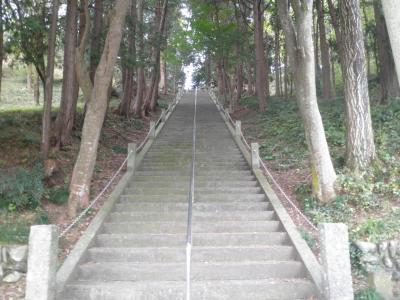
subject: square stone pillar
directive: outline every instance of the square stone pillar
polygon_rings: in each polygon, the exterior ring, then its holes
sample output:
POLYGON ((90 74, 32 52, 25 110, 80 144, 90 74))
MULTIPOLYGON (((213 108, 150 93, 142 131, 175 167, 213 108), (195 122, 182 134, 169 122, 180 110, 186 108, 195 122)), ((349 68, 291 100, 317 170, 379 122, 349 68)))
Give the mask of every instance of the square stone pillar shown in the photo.
POLYGON ((161 122, 165 122, 166 120, 166 110, 164 109, 162 109, 161 114, 161 122))
POLYGON ((135 164, 136 154, 137 144, 135 143, 129 143, 128 146, 128 156, 127 167, 128 171, 129 171, 133 172, 135 168, 135 164))
POLYGON ((259 144, 257 143, 251 143, 251 157, 252 169, 258 169, 260 168, 259 153, 259 144))
POLYGON ((321 223, 319 227, 321 247, 321 258, 325 277, 324 286, 325 300, 353 300, 354 296, 352 284, 351 268, 349 247, 348 230, 347 226, 342 223, 321 223))
POLYGON ((236 120, 235 125, 235 137, 238 139, 240 139, 241 135, 241 122, 240 120, 236 120))
POLYGON ((155 139, 155 133, 156 129, 155 127, 155 123, 154 121, 150 121, 150 126, 149 130, 150 134, 149 137, 151 140, 155 139))
POLYGON ((26 291, 25 300, 55 300, 56 292, 56 276, 58 257, 58 228, 54 225, 34 225, 36 226, 31 226, 29 238, 28 268, 26 282, 26 291))

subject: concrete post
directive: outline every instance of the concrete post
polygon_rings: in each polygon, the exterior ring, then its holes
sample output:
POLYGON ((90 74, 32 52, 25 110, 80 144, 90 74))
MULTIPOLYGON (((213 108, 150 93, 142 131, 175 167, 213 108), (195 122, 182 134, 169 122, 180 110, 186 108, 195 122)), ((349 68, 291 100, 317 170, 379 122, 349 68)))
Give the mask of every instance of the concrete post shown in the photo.
POLYGON ((224 108, 224 113, 227 119, 228 119, 229 114, 229 110, 226 108, 225 110, 224 108))
POLYGON ((252 169, 258 169, 260 168, 259 155, 259 144, 257 143, 251 143, 251 155, 252 169))
POLYGON ((164 109, 162 109, 161 114, 161 122, 165 122, 166 120, 166 110, 164 109))
POLYGON ((324 286, 325 300, 353 300, 354 296, 352 284, 351 267, 349 249, 348 229, 346 225, 342 223, 324 223, 319 224, 319 228, 321 247, 321 256, 325 278, 324 286))
POLYGON ((241 134, 241 122, 240 120, 236 120, 235 125, 235 136, 238 140, 240 138, 241 134))
POLYGON ((34 225, 36 226, 31 226, 29 238, 28 269, 26 281, 26 291, 25 300, 54 300, 56 295, 56 276, 58 256, 58 228, 54 225, 34 225))
POLYGON ((155 139, 155 130, 156 132, 155 128, 156 130, 155 126, 155 122, 154 121, 150 121, 150 133, 149 137, 151 140, 155 139))
POLYGON ((135 170, 135 166, 136 154, 137 144, 135 143, 129 143, 128 146, 128 156, 127 167, 128 171, 132 172, 135 170))

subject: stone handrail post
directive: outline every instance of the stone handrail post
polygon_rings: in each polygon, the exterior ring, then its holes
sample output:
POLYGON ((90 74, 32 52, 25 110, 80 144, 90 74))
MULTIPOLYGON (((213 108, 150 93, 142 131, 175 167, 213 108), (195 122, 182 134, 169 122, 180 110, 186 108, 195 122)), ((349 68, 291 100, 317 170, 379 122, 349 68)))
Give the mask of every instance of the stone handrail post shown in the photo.
POLYGON ((28 267, 26 282, 26 291, 25 300, 55 300, 56 294, 56 276, 58 260, 58 227, 54 225, 34 225, 36 226, 31 226, 29 238, 28 267))
POLYGON ((342 223, 323 223, 318 225, 321 245, 321 253, 322 265, 324 273, 324 298, 327 300, 353 300, 354 296, 352 284, 351 267, 349 249, 348 227, 342 223))
POLYGON ((252 169, 258 169, 260 168, 259 153, 259 144, 257 143, 251 143, 251 159, 252 169))
POLYGON ((127 167, 128 171, 132 171, 133 172, 135 168, 136 153, 137 145, 136 143, 129 143, 128 146, 128 156, 127 167))
POLYGON ((150 121, 150 133, 149 137, 152 141, 153 139, 154 141, 156 134, 155 122, 154 121, 150 121))

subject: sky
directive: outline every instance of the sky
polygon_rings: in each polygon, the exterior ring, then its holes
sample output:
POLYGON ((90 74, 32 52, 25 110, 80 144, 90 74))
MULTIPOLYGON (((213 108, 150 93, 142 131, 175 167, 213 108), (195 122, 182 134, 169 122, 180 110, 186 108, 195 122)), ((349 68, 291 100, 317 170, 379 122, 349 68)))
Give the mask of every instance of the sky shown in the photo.
MULTIPOLYGON (((193 83, 192 79, 194 70, 194 68, 192 64, 191 64, 187 66, 184 66, 185 80, 184 89, 188 90, 191 89, 192 89, 193 83)), ((191 12, 189 8, 185 5, 182 5, 181 12, 182 16, 183 16, 188 19, 192 18, 191 17, 191 12)), ((190 22, 186 22, 184 23, 188 25, 187 26, 186 30, 190 30, 190 22)))

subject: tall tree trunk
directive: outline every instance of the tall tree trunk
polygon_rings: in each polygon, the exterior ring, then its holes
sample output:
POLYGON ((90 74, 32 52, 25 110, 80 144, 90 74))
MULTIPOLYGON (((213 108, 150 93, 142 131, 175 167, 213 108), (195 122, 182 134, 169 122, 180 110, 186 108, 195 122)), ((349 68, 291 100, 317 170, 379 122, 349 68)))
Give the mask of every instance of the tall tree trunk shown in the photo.
POLYGON ((92 82, 94 81, 95 71, 100 58, 100 54, 101 36, 103 24, 103 15, 104 11, 103 0, 94 0, 94 12, 93 25, 93 29, 90 48, 90 77, 92 82))
POLYGON ((71 115, 71 110, 76 110, 77 97, 78 97, 77 88, 78 90, 75 67, 75 51, 77 40, 77 0, 68 0, 67 5, 65 36, 63 77, 60 108, 56 121, 55 129, 57 141, 57 148, 59 148, 70 143, 71 139, 72 131, 73 126, 67 126, 75 121, 70 119, 71 115))
POLYGON ((288 10, 288 0, 280 0, 278 3, 278 9, 283 28, 285 32, 286 48, 289 52, 289 57, 294 74, 296 89, 296 96, 302 117, 305 129, 305 134, 311 156, 311 167, 313 178, 313 190, 315 195, 323 202, 331 200, 335 194, 334 185, 336 176, 331 159, 320 113, 318 108, 315 81, 314 50, 312 38, 312 23, 313 1, 309 0, 302 1, 302 5, 296 1, 291 1, 293 6, 296 22, 296 26, 293 22, 288 10))
POLYGON ((331 56, 331 71, 332 87, 332 97, 335 98, 336 98, 336 82, 335 65, 335 61, 333 56, 331 56))
POLYGON ((58 14, 59 4, 59 0, 52 0, 52 6, 51 21, 49 35, 49 39, 47 57, 47 63, 45 79, 44 102, 42 124, 42 141, 41 148, 43 157, 47 159, 49 153, 50 147, 51 114, 54 75, 55 48, 58 14))
POLYGON ((325 21, 324 16, 324 0, 317 0, 316 2, 318 14, 318 19, 320 46, 321 55, 322 71, 323 90, 322 95, 325 100, 331 98, 331 77, 329 47, 326 37, 325 21))
POLYGON ((236 69, 236 95, 235 104, 238 104, 242 96, 243 92, 243 66, 242 62, 238 62, 236 69))
POLYGON ((160 64, 160 79, 159 90, 161 90, 165 96, 166 94, 167 96, 167 65, 165 60, 161 55, 160 64))
POLYGON ((34 75, 33 79, 34 81, 34 101, 35 105, 39 106, 40 104, 40 79, 38 74, 36 70, 33 71, 34 75))
POLYGON ((264 5, 264 0, 254 0, 253 3, 254 29, 255 54, 256 84, 256 94, 258 99, 259 105, 259 111, 261 112, 265 111, 266 105, 266 86, 267 82, 266 67, 266 62, 264 44, 264 5))
POLYGON ((377 0, 374 0, 374 11, 376 23, 376 31, 377 47, 379 59, 379 76, 381 91, 381 97, 380 101, 383 105, 388 102, 388 98, 393 97, 400 97, 400 91, 399 82, 397 77, 392 53, 388 34, 383 14, 381 2, 377 0))
POLYGON ((279 97, 279 96, 281 96, 280 90, 281 92, 280 81, 280 71, 279 73, 280 65, 280 29, 279 22, 280 21, 276 20, 275 29, 275 52, 274 59, 275 79, 275 95, 279 97))
MULTIPOLYGON (((153 53, 153 71, 150 86, 150 90, 147 94, 145 105, 145 111, 154 111, 156 107, 158 98, 158 89, 160 77, 160 44, 154 46, 153 53)), ((155 34, 155 38, 158 40, 159 37, 164 34, 168 5, 168 0, 163 0, 163 4, 162 8, 157 6, 156 11, 155 34)))
MULTIPOLYGON (((371 75, 371 64, 370 47, 368 39, 367 30, 367 29, 365 31, 365 37, 364 41, 365 45, 365 55, 367 62, 366 61, 367 69, 367 80, 371 75)), ((367 28, 368 24, 368 17, 366 9, 366 3, 364 0, 364 5, 362 6, 363 10, 364 26, 367 28)))
POLYGON ((373 133, 370 110, 368 86, 367 76, 365 68, 365 59, 363 34, 360 11, 359 0, 344 0, 339 2, 339 11, 342 41, 341 39, 343 59, 343 71, 346 114, 346 165, 354 172, 364 171, 370 164, 375 156, 375 150, 373 133))
POLYGON ((136 49, 135 45, 136 25, 136 0, 131 0, 130 17, 128 20, 129 27, 128 32, 128 51, 124 59, 124 78, 123 93, 122 97, 121 102, 118 109, 119 114, 122 115, 128 116, 130 111, 131 103, 133 101, 134 93, 134 82, 133 78, 136 61, 136 49))
POLYGON ((4 35, 3 22, 3 0, 0 0, 0 102, 1 100, 2 85, 3 69, 4 50, 3 39, 4 35))
POLYGON ((143 117, 144 115, 142 108, 144 100, 145 86, 145 78, 143 60, 144 62, 144 42, 143 19, 143 0, 137 0, 137 17, 138 35, 137 40, 138 38, 138 57, 137 80, 137 85, 136 100, 132 108, 132 111, 136 117, 143 117))
POLYGON ((285 46, 284 57, 284 93, 285 99, 288 99, 288 89, 289 91, 288 84, 289 80, 288 68, 288 56, 287 51, 285 46))
POLYGON ((313 18, 313 26, 314 48, 315 62, 316 86, 317 95, 321 95, 321 71, 319 59, 319 27, 315 24, 317 24, 317 14, 315 14, 313 18))
POLYGON ((400 1, 396 0, 382 0, 383 9, 387 28, 390 40, 392 51, 396 67, 397 77, 400 85, 400 37, 399 33, 400 23, 400 1))
POLYGON ((85 58, 85 54, 87 47, 89 39, 90 29, 90 17, 89 10, 88 6, 89 4, 88 0, 81 0, 81 6, 79 35, 79 44, 75 51, 75 63, 76 75, 79 86, 82 91, 85 101, 85 112, 87 104, 90 100, 92 95, 93 86, 92 82, 90 78, 90 72, 86 63, 85 58))
POLYGON ((93 90, 88 105, 83 127, 81 144, 77 160, 74 167, 70 187, 70 194, 68 204, 68 213, 70 217, 75 217, 79 207, 84 207, 88 205, 90 196, 90 186, 97 155, 97 151, 100 134, 107 108, 108 98, 108 87, 109 87, 121 42, 124 23, 130 0, 117 0, 110 14, 111 18, 109 28, 105 42, 104 49, 99 63, 95 73, 93 90))

